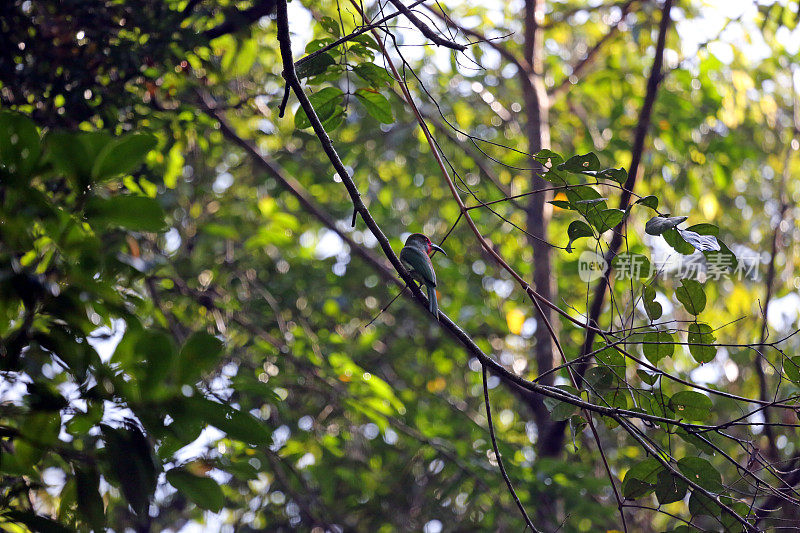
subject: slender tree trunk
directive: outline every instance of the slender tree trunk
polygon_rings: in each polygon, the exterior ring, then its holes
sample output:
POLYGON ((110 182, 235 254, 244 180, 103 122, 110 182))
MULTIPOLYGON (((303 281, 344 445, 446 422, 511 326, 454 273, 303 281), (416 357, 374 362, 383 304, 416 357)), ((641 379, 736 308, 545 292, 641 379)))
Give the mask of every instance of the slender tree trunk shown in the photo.
MULTIPOLYGON (((530 72, 520 73, 525 111, 527 115, 526 132, 528 139, 528 150, 532 155, 550 146, 549 115, 549 100, 543 80, 543 45, 544 37, 542 27, 545 5, 544 0, 526 0, 524 18, 525 23, 524 38, 524 63, 530 66, 530 72)), ((554 278, 552 271, 551 250, 547 240, 547 230, 551 215, 548 193, 532 194, 526 207, 528 239, 533 252, 534 269, 533 286, 542 296, 552 301, 555 293, 554 278)), ((542 375, 554 367, 554 346, 550 333, 544 323, 545 318, 557 330, 557 322, 552 310, 542 306, 545 317, 538 316, 535 337, 535 355, 537 374, 542 375)), ((541 401, 531 400, 539 435, 549 433, 548 428, 553 424, 549 414, 541 401)), ((540 177, 543 167, 532 158, 528 161, 532 167, 529 190, 544 189, 548 184, 540 177)), ((560 452, 560 447, 553 449, 540 439, 538 449, 539 455, 554 456, 560 452)), ((542 379, 542 384, 552 384, 554 374, 542 379)))
MULTIPOLYGON (((543 80, 543 34, 544 0, 525 0, 524 60, 530 67, 530 71, 521 75, 523 99, 527 116, 526 129, 528 140, 528 150, 532 155, 550 146, 549 115, 549 100, 543 80)), ((528 240, 533 252, 533 286, 540 295, 552 301, 555 293, 554 278, 552 271, 551 250, 547 240, 551 209, 547 202, 549 193, 531 194, 526 208, 528 240)), ((544 321, 550 322, 556 332, 558 331, 554 312, 547 307, 541 306, 542 315, 537 316, 537 328, 534 336, 536 368, 539 376, 554 368, 554 343, 544 321)), ((538 434, 537 449, 539 456, 550 457, 558 455, 561 451, 561 443, 548 438, 541 438, 552 433, 554 423, 540 398, 529 398, 528 402, 533 408, 538 434), (553 442, 558 442, 556 447, 550 446, 553 442)), ((546 530, 554 530, 560 514, 557 510, 557 500, 544 492, 539 498, 539 503, 535 509, 537 525, 546 530)), ((548 184, 540 177, 543 167, 531 157, 529 163, 532 169, 529 184, 529 190, 544 189, 548 184)), ((541 382, 548 385, 552 384, 555 374, 548 374, 541 382)))

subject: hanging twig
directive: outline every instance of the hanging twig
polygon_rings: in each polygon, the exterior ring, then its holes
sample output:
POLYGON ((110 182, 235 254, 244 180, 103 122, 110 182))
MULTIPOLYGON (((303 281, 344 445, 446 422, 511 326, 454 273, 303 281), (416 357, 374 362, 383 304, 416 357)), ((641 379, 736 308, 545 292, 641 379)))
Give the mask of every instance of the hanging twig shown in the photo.
POLYGON ((486 366, 482 366, 482 376, 483 390, 487 419, 487 423, 493 448, 500 472, 509 490, 527 525, 535 533, 541 533, 533 524, 515 491, 508 475, 504 467, 496 438, 492 420, 490 402, 488 393, 487 374, 486 366))

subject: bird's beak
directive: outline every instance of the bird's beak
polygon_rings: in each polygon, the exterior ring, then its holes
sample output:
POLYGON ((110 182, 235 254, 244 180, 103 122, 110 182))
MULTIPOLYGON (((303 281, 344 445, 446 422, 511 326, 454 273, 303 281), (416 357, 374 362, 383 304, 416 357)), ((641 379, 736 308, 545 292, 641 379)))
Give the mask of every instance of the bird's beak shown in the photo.
POLYGON ((446 256, 447 256, 446 252, 440 247, 439 246, 435 244, 431 244, 431 249, 438 251, 442 253, 446 256))

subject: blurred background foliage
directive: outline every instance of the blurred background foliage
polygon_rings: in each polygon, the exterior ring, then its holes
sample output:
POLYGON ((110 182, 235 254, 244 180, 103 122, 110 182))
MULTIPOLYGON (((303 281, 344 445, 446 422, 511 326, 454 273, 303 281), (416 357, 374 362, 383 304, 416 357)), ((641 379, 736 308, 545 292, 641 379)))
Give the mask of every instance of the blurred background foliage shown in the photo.
MULTIPOLYGON (((13 0, 0 6, 0 335, 2 339, 0 395, 0 519, 9 531, 195 530, 522 530, 522 522, 499 474, 486 427, 479 364, 443 333, 422 309, 401 297, 368 328, 363 327, 398 290, 324 225, 233 137, 247 140, 279 174, 293 179, 356 245, 379 257, 375 239, 360 223, 351 230, 352 204, 292 97, 286 117, 277 116, 284 88, 271 2, 13 0), (232 128, 221 130, 214 113, 232 128)), ((719 39, 692 47, 681 30, 710 16, 698 1, 674 7, 662 80, 636 193, 658 197, 660 212, 714 224, 741 262, 749 256, 760 278, 707 281, 704 317, 721 345, 759 343, 768 263, 775 264, 768 328, 770 341, 794 332, 798 320, 797 187, 796 124, 797 2, 764 3, 726 26, 719 39)), ((399 251, 407 233, 422 231, 439 243, 460 214, 373 40, 369 33, 332 51, 304 81, 370 211, 399 251)), ((658 3, 636 1, 586 74, 570 81, 571 69, 620 17, 622 4, 546 3, 546 85, 569 84, 550 109, 552 150, 567 155, 595 152, 604 168, 627 166, 658 29, 658 3)), ((420 45, 424 38, 399 19, 392 31, 416 79, 411 85, 453 169, 483 201, 527 191, 528 180, 522 99, 515 70, 486 45, 472 45, 464 55, 420 45)), ((537 427, 514 393, 493 376, 489 383, 500 447, 518 495, 532 509, 546 496, 553 522, 565 531, 621 530, 616 503, 594 442, 580 427, 569 433, 561 457, 537 457, 537 427)), ((462 222, 443 244, 449 256, 436 258, 441 308, 504 366, 530 379, 537 376, 531 356, 537 316, 524 295, 481 249, 462 222)), ((690 382, 757 399, 760 390, 753 349, 718 347, 713 362, 702 366, 680 345, 657 366, 690 382)), ((296 59, 353 30, 359 18, 350 5, 294 1, 289 10, 296 59)), ((578 278, 578 252, 598 245, 580 240, 571 254, 564 249, 575 213, 554 205, 549 237, 554 246, 557 303, 576 317, 586 311, 589 286, 578 278)), ((447 2, 449 15, 518 51, 523 27, 518 3, 447 2)), ((533 257, 525 234, 484 208, 470 211, 483 233, 521 275, 532 277, 533 257)), ((616 479, 646 456, 623 431, 597 425, 616 479)), ((797 393, 800 376, 781 369, 799 342, 794 338, 765 353, 769 387, 783 398, 797 393)), ((680 518, 648 511, 659 504, 648 495, 625 514, 634 531, 668 531, 685 524, 680 518)), ((652 257, 666 245, 643 232, 649 209, 632 210, 625 247, 652 257)), ((652 283, 667 320, 692 320, 676 298, 677 278, 663 275, 652 283)), ((787 461, 799 452, 792 411, 779 411, 787 427, 776 429, 777 452, 787 461)), ((562 320, 561 339, 568 360, 578 356, 585 332, 562 320)), ((707 422, 735 419, 743 406, 715 395, 707 422)), ((699 455, 693 445, 663 431, 654 437, 676 457, 699 455)), ((615 308, 635 307, 630 280, 618 279, 613 290, 615 308)), ((705 456, 734 490, 740 473, 714 452, 705 456)), ((505 201, 494 209, 513 224, 525 228, 524 209, 505 201)), ((768 446, 759 425, 729 430, 764 450, 768 446)), ((715 443, 744 464, 750 451, 722 439, 715 443)), ((693 513, 681 499, 660 508, 689 521, 693 513)), ((715 531, 721 524, 701 515, 693 525, 715 531)), ((628 361, 631 387, 647 388, 628 361)), ((662 387, 670 396, 684 389, 669 381, 662 387)), ((598 187, 615 205, 618 189, 598 187)), ((649 322, 640 306, 636 319, 649 322)))

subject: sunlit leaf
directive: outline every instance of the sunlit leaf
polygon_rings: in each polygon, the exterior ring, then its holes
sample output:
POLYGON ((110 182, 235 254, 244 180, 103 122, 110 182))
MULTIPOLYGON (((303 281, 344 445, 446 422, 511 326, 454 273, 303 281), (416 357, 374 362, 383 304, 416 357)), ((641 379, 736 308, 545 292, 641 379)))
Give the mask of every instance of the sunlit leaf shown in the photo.
MULTIPOLYGON (((341 101, 344 93, 339 89, 335 87, 326 87, 316 92, 309 94, 308 98, 318 118, 327 129, 326 123, 333 121, 344 113, 344 109, 341 104, 341 101)), ((296 128, 301 129, 310 127, 311 123, 302 107, 298 107, 294 120, 296 128)))
POLYGON ((380 122, 387 124, 394 122, 394 118, 392 114, 390 103, 382 94, 375 90, 362 88, 356 91, 355 95, 364 106, 369 114, 374 118, 380 122))
POLYGON ((107 199, 96 197, 90 200, 86 208, 87 216, 93 223, 104 226, 119 227, 129 230, 136 231, 159 232, 164 230, 166 226, 165 219, 165 214, 158 201, 147 197, 128 195, 119 195, 107 199))
POLYGON ((323 53, 321 54, 307 57, 300 60, 295 64, 296 73, 299 79, 303 79, 307 77, 314 76, 324 73, 330 65, 335 64, 335 61, 331 55, 327 53, 323 53))

